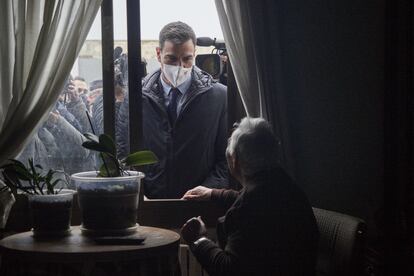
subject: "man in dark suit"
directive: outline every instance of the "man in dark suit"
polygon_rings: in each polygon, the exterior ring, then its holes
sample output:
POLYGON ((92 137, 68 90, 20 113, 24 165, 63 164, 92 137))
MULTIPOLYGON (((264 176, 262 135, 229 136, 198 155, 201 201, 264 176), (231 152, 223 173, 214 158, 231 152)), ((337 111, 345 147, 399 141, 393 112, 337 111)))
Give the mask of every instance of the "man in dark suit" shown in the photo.
POLYGON ((192 252, 205 270, 212 276, 227 275, 314 275, 318 240, 318 231, 312 209, 304 193, 296 186, 288 175, 278 164, 277 157, 278 142, 271 130, 270 126, 264 119, 256 118, 244 118, 231 136, 226 152, 229 170, 236 179, 242 184, 243 188, 240 192, 221 189, 212 189, 200 186, 188 191, 183 198, 189 200, 208 200, 217 201, 230 206, 224 217, 220 218, 217 226, 218 244, 207 238, 205 226, 200 217, 191 219, 182 226, 182 237, 189 245, 192 252))
MULTIPOLYGON (((145 194, 148 198, 181 198, 186 191, 199 185, 215 188, 224 188, 228 185, 225 152, 227 136, 227 88, 214 80, 211 76, 194 65, 195 57, 196 36, 191 27, 182 22, 171 22, 161 29, 159 39, 159 45, 156 49, 157 55, 161 68, 147 75, 142 82, 143 144, 143 148, 153 151, 160 161, 141 169, 145 174, 144 188, 145 194)), ((118 117, 119 129, 117 136, 119 156, 124 157, 129 151, 128 116, 128 98, 120 108, 118 117)))

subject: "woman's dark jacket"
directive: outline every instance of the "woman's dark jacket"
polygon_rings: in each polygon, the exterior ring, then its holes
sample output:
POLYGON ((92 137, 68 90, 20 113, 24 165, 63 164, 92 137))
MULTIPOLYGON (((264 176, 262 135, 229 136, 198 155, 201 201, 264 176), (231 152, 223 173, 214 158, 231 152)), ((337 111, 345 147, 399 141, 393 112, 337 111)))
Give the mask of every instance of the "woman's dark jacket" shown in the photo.
MULTIPOLYGON (((143 81, 142 95, 143 117, 143 132, 144 148, 153 151, 159 159, 158 163, 142 169, 146 176, 144 180, 145 195, 150 198, 181 198, 186 191, 199 185, 215 188, 227 187, 227 166, 225 156, 225 151, 227 144, 227 95, 225 86, 214 82, 211 76, 194 66, 192 72, 192 82, 190 88, 183 96, 184 103, 174 125, 170 123, 164 102, 164 92, 160 80, 160 70, 148 75, 143 81)), ((124 156, 129 152, 128 145, 129 139, 127 122, 128 106, 127 99, 120 108, 118 119, 120 129, 117 130, 117 137, 120 156, 124 156)))
POLYGON ((192 247, 193 253, 210 276, 227 275, 314 275, 317 252, 318 232, 312 209, 304 193, 294 184, 286 173, 279 169, 274 171, 262 172, 251 179, 245 189, 240 192, 229 190, 213 190, 212 199, 226 204, 233 203, 224 216, 219 219, 217 230, 219 245, 209 240, 204 240, 196 246, 192 247))

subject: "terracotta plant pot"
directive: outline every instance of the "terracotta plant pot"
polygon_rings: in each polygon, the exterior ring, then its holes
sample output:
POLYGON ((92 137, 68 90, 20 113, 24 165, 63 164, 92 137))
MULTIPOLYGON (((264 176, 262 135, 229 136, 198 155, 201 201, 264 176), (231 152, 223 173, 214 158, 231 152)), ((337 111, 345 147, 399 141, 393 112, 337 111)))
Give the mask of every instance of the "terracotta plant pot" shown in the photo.
POLYGON ((32 224, 34 236, 63 236, 68 234, 70 230, 70 223, 71 219, 73 195, 76 191, 64 189, 60 191, 59 194, 47 195, 29 195, 28 197, 32 224))
POLYGON ((81 213, 82 221, 81 229, 83 234, 94 236, 117 235, 127 235, 136 231, 137 227, 137 214, 141 181, 144 176, 142 172, 128 171, 126 176, 118 177, 97 177, 97 172, 92 171, 73 174, 71 177, 72 184, 76 185, 81 213))

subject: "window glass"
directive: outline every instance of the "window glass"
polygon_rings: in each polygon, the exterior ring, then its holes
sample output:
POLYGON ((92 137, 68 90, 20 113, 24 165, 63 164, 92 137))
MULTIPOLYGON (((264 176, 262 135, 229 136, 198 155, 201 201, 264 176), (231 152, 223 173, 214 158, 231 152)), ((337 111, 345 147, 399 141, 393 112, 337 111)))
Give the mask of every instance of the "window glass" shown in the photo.
MULTIPOLYGON (((35 164, 39 164, 46 170, 50 168, 64 171, 68 175, 81 171, 96 170, 100 164, 96 154, 85 149, 81 146, 83 139, 82 134, 88 132, 103 133, 103 124, 102 65, 101 16, 99 11, 85 42, 61 92, 60 96, 45 122, 43 123, 17 159, 27 164, 28 159, 32 158, 35 164)), ((158 1, 141 0, 141 43, 142 63, 146 72, 150 73, 160 67, 155 50, 158 45, 158 33, 164 25, 173 21, 184 21, 192 27, 198 37, 202 36, 223 39, 214 2, 215 1, 204 1, 182 0, 172 2, 167 0, 158 1)), ((119 110, 128 96, 127 25, 126 0, 113 0, 114 28, 115 96, 115 113, 116 129, 118 133, 120 122, 128 126, 128 112, 124 113, 124 117, 119 119, 119 110)), ((196 54, 208 54, 212 52, 213 47, 196 47, 196 54)), ((123 152, 129 152, 128 145, 117 145, 121 148, 126 147, 123 152)))
MULTIPOLYGON (((22 152, 16 158, 26 164, 30 158, 37 164, 41 166, 45 172, 50 169, 63 171, 56 177, 68 176, 74 173, 84 171, 97 170, 98 164, 96 154, 82 147, 83 133, 88 132, 101 132, 103 128, 102 122, 103 110, 99 103, 102 99, 102 68, 100 22, 100 11, 99 11, 88 36, 74 64, 70 74, 67 78, 56 103, 45 122, 39 126, 37 131, 22 152)), ((59 186, 66 186, 72 189, 70 180, 66 183, 60 182, 59 186)))

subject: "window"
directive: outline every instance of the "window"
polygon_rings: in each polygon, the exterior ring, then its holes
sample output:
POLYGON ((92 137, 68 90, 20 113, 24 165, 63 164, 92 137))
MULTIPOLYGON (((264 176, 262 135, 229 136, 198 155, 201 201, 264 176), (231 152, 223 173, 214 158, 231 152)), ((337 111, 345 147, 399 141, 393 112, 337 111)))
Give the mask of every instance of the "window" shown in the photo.
MULTIPOLYGON (((114 0, 112 6, 110 1, 103 1, 103 5, 107 5, 97 16, 93 25, 68 78, 59 98, 45 123, 39 127, 37 132, 24 150, 17 158, 25 163, 30 158, 46 169, 51 167, 65 171, 68 175, 81 171, 96 170, 100 164, 96 154, 85 149, 81 146, 83 133, 88 132, 103 133, 110 123, 117 121, 119 108, 128 96, 136 95, 128 90, 135 89, 128 86, 128 80, 129 72, 134 65, 128 64, 129 55, 128 50, 128 39, 134 39, 134 34, 128 36, 127 10, 137 5, 137 1, 114 0), (113 91, 114 109, 108 108, 104 101, 103 93, 107 77, 112 78, 110 73, 105 76, 105 69, 108 74, 107 64, 114 63, 114 86, 113 91), (113 32, 113 51, 114 59, 108 61, 102 58, 108 51, 107 43, 111 44, 113 32), (113 30, 109 27, 112 23, 109 13, 113 13, 113 30), (102 26, 104 26, 104 35, 102 35, 102 26), (132 5, 127 7, 128 3, 132 5)), ((166 24, 173 21, 183 21, 192 26, 198 36, 223 39, 217 15, 213 1, 203 1, 202 7, 189 0, 174 1, 174 5, 168 0, 154 2, 150 0, 143 0, 141 4, 141 17, 135 14, 130 19, 135 22, 141 18, 141 46, 138 50, 134 48, 134 56, 141 52, 144 75, 159 68, 155 49, 158 45, 158 35, 161 28, 166 24)), ((196 54, 210 54, 213 47, 196 47, 196 54)), ((140 120, 139 116, 131 119, 134 129, 140 129, 140 120)), ((130 140, 138 143, 130 147, 136 150, 139 146, 139 136, 130 140)), ((139 103, 139 97, 135 97, 131 104, 139 103)), ((129 124, 129 118, 124 123, 129 124)), ((138 30, 136 24, 134 32, 138 30)), ((116 126, 111 130, 115 132, 116 126)), ((113 53, 111 48, 108 53, 113 53)), ((135 35, 135 42, 138 41, 135 35)))

